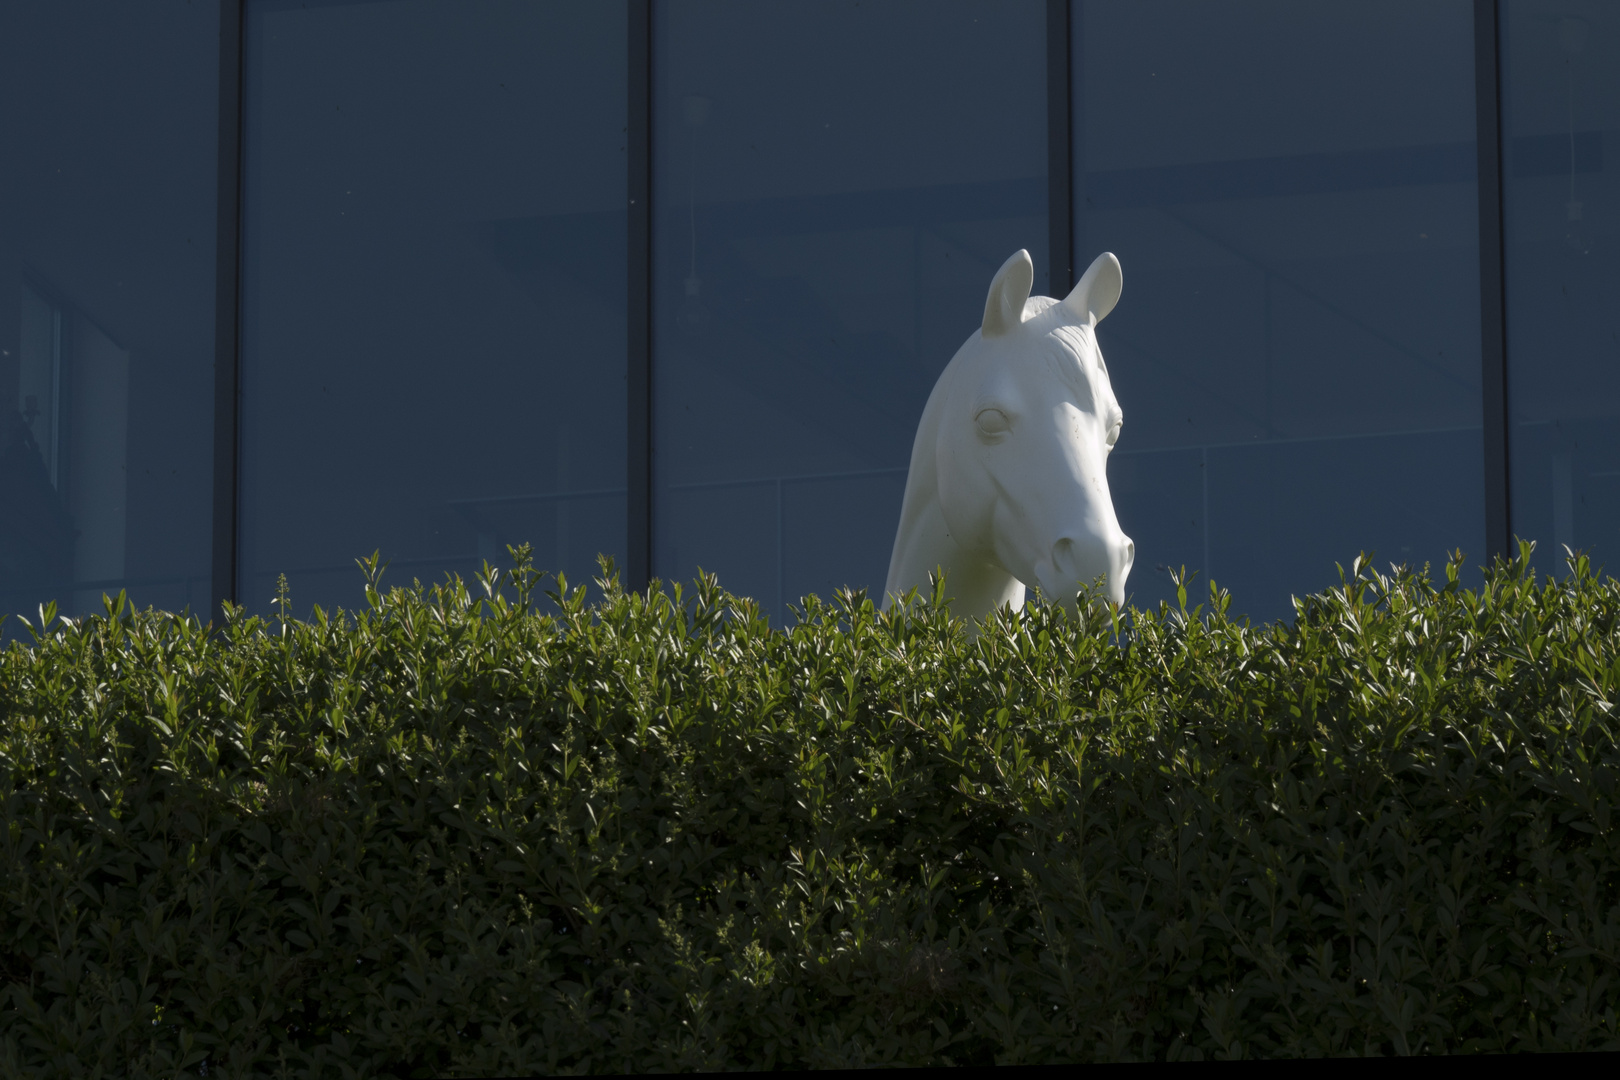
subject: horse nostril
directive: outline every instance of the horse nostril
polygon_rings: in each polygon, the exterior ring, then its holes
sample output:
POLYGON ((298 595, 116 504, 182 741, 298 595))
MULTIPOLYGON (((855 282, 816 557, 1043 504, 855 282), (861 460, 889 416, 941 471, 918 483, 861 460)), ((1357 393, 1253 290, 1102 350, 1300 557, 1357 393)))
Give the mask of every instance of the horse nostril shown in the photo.
POLYGON ((1125 552, 1124 567, 1128 569, 1133 566, 1135 550, 1133 541, 1127 539, 1125 545, 1125 552))

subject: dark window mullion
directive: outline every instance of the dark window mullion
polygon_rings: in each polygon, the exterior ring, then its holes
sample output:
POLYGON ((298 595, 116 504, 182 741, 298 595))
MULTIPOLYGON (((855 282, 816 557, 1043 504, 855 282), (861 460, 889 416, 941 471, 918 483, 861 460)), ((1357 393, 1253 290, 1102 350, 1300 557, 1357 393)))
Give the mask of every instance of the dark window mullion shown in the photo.
POLYGON ((1050 288, 1052 295, 1062 299, 1074 282, 1074 241, 1072 225, 1072 124, 1071 109, 1070 0, 1047 0, 1046 40, 1048 145, 1048 180, 1050 288))
POLYGON ((623 584, 633 590, 645 589, 651 577, 652 504, 650 379, 651 375, 651 0, 628 0, 628 116, 627 121, 628 213, 627 504, 627 564, 623 584))
POLYGON ((1481 335, 1486 558, 1511 552, 1512 528, 1509 483, 1509 439, 1506 382, 1506 319, 1500 38, 1497 0, 1474 0, 1474 19, 1481 301, 1481 335))

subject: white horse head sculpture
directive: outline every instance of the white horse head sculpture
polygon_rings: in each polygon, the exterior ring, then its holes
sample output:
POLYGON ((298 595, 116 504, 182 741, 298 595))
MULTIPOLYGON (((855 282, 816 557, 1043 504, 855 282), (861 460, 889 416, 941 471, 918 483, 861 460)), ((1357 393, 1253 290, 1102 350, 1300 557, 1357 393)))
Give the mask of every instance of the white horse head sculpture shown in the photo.
POLYGON ((1121 604, 1135 546, 1119 529, 1104 468, 1124 420, 1096 340, 1095 325, 1112 310, 1122 290, 1120 262, 1109 252, 1098 257, 1065 300, 1030 296, 1034 264, 1023 249, 1007 260, 991 283, 982 325, 955 354, 930 395, 915 438, 901 516, 885 589, 885 608, 915 587, 926 594, 932 570, 945 569, 956 613, 981 617, 1005 604, 1021 609, 1027 585, 1037 585, 1045 596, 1073 609, 1078 588, 1105 577, 1107 597, 1121 604))

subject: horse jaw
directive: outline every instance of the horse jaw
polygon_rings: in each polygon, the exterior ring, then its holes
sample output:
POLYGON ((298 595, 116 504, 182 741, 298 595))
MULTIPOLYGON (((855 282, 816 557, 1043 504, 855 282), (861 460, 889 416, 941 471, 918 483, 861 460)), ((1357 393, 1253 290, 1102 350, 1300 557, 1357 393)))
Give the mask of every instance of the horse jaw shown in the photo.
POLYGON ((925 598, 930 594, 930 576, 937 571, 946 573, 946 588, 955 614, 981 618, 1005 606, 1020 611, 1027 593, 1023 582, 986 559, 985 554, 966 551, 955 539, 945 519, 937 490, 938 466, 934 453, 940 412, 947 394, 942 392, 948 381, 943 374, 930 397, 915 437, 911 463, 882 603, 886 611, 913 589, 925 598))
POLYGON ((945 589, 955 614, 980 619, 1004 607, 1021 611, 1027 591, 1021 581, 979 553, 968 552, 953 541, 935 492, 919 494, 897 535, 882 606, 886 611, 913 589, 924 599, 930 594, 930 576, 937 571, 945 573, 945 589))

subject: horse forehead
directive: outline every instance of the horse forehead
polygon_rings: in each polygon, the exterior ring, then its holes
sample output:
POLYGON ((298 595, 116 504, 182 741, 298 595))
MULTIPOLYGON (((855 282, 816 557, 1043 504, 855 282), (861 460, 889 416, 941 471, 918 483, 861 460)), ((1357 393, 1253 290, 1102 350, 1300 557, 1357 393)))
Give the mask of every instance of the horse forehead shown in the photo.
POLYGON ((1088 327, 1063 325, 1040 337, 1019 365, 1031 378, 1051 389, 1063 389, 1073 394, 1080 405, 1095 405, 1101 412, 1114 402, 1110 381, 1098 355, 1096 343, 1088 327))
POLYGON ((965 354, 947 375, 953 396, 964 392, 976 398, 994 397, 1007 391, 1044 399, 1055 392, 1074 399, 1076 405, 1103 413, 1117 408, 1106 369, 1102 364, 1092 329, 1082 324, 1064 323, 1053 324, 1050 318, 1036 317, 1025 324, 1023 333, 991 341, 976 337, 965 354))

